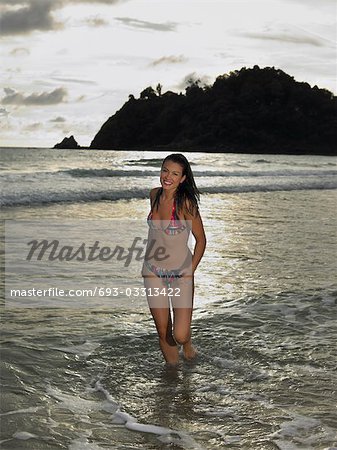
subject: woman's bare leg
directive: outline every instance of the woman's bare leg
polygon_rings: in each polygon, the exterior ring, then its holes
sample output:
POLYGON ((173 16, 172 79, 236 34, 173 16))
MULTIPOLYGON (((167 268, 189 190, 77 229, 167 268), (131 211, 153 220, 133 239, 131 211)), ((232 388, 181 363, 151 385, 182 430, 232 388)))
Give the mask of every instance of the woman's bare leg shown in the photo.
POLYGON ((166 362, 171 365, 176 365, 179 360, 179 350, 176 342, 173 337, 172 330, 172 324, 170 312, 170 308, 151 308, 151 313, 153 317, 157 330, 159 338, 159 345, 166 362))
POLYGON ((150 295, 155 293, 155 288, 159 288, 159 293, 165 287, 164 283, 159 277, 148 276, 144 278, 144 284, 146 289, 148 302, 152 316, 154 320, 159 339, 159 345, 166 362, 171 365, 176 365, 179 360, 179 350, 172 333, 172 323, 169 304, 168 296, 163 294, 157 295, 150 295))
POLYGON ((197 353, 192 344, 191 335, 191 325, 193 309, 194 281, 193 277, 184 277, 175 281, 174 286, 181 288, 180 289, 180 295, 172 299, 174 315, 173 333, 175 341, 183 346, 184 355, 186 359, 191 359, 195 357, 197 353))

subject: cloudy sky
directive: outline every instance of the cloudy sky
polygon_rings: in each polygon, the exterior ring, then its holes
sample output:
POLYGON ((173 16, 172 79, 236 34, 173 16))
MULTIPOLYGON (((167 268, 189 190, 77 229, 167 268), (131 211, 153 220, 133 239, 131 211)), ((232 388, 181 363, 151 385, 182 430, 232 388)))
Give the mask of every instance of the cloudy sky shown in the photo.
POLYGON ((187 78, 195 76, 211 84, 216 76, 247 66, 274 66, 285 71, 297 80, 328 89, 336 94, 336 0, 97 0, 0 0, 0 58, 1 62, 0 81, 0 144, 4 146, 52 146, 66 135, 74 134, 80 145, 88 145, 105 120, 121 107, 131 94, 137 96, 146 87, 161 82, 164 91, 168 90, 181 91, 187 78))

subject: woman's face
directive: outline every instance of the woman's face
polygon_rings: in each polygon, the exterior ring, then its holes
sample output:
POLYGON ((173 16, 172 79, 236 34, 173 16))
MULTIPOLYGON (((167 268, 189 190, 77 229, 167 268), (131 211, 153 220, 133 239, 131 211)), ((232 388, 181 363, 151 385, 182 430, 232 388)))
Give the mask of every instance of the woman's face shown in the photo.
POLYGON ((186 177, 183 173, 183 168, 181 165, 170 160, 167 160, 163 165, 161 169, 160 177, 160 181, 164 190, 175 192, 174 191, 178 188, 179 184, 183 182, 186 177))

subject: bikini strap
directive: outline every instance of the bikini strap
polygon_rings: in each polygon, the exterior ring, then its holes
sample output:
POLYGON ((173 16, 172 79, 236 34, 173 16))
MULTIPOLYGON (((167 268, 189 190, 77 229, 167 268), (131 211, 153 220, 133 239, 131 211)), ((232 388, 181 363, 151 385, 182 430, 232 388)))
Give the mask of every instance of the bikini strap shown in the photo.
POLYGON ((179 221, 179 219, 176 213, 176 199, 174 199, 172 209, 171 217, 171 221, 172 221, 176 222, 178 219, 179 221))

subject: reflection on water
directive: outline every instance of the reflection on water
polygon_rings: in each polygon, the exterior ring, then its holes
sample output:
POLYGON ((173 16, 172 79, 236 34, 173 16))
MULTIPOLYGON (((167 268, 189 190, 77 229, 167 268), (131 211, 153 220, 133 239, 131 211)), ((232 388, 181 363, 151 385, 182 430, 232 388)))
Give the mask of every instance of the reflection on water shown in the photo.
POLYGON ((202 271, 203 278, 199 289, 203 289, 201 296, 229 300, 244 296, 259 295, 272 292, 276 294, 285 290, 297 292, 312 290, 330 285, 334 279, 337 241, 336 233, 337 219, 334 211, 337 203, 335 191, 324 191, 324 202, 321 191, 305 191, 293 193, 277 192, 279 193, 247 194, 243 196, 207 196, 203 203, 204 214, 207 218, 206 227, 208 242, 206 259, 214 268, 210 276, 209 271, 202 271), (202 288, 206 284, 208 292, 202 288))
MULTIPOLYGON (((207 449, 236 448, 244 450, 323 450, 336 447, 336 422, 337 288, 335 281, 336 232, 335 208, 336 195, 333 191, 302 191, 202 197, 202 213, 208 240, 206 254, 196 274, 196 306, 193 323, 193 338, 199 353, 196 363, 182 362, 177 371, 164 368, 153 323, 148 311, 106 309, 88 310, 2 310, 1 356, 3 412, 1 419, 4 449, 37 449, 50 450, 62 447, 72 450, 113 448, 128 449, 207 449), (159 435, 153 428, 133 431, 116 414, 117 408, 128 415, 137 429, 142 425, 166 427, 172 431, 159 435)), ((54 217, 65 215, 122 217, 127 212, 132 217, 147 216, 148 201, 134 201, 127 203, 91 203, 83 208, 79 205, 55 206, 39 211, 15 210, 16 218, 32 215, 54 217)))

